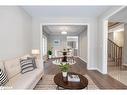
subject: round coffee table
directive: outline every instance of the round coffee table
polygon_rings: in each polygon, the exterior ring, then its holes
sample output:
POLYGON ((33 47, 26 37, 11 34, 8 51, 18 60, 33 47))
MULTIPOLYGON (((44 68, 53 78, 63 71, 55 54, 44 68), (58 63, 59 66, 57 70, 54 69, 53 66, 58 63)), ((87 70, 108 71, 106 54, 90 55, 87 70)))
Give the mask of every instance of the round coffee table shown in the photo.
POLYGON ((63 78, 62 73, 59 73, 55 75, 54 80, 54 81, 57 86, 56 90, 57 88, 58 90, 60 86, 61 87, 65 89, 83 89, 87 87, 88 85, 88 79, 85 77, 83 75, 72 72, 68 72, 68 74, 78 75, 80 79, 80 82, 72 82, 68 81, 63 78))

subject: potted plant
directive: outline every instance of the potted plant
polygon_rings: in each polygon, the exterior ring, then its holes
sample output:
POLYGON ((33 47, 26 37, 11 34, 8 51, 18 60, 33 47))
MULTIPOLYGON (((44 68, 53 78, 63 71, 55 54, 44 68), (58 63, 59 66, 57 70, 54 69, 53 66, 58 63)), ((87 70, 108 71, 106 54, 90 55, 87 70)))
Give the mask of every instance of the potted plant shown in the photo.
POLYGON ((51 58, 52 58, 52 48, 48 50, 48 57, 51 58))
POLYGON ((62 72, 63 77, 67 77, 67 73, 69 69, 69 64, 67 63, 60 63, 59 68, 60 66, 60 69, 62 72))

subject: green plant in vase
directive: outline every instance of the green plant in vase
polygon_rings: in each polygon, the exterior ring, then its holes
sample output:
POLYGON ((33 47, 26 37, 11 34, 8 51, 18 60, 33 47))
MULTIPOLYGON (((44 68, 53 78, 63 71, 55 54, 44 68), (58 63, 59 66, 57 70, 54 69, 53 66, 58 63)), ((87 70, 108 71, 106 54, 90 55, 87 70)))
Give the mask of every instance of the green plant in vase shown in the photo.
POLYGON ((60 69, 62 72, 63 77, 67 77, 67 73, 69 69, 70 65, 67 63, 60 63, 59 68, 60 66, 60 69))
POLYGON ((49 51, 48 49, 48 57, 51 58, 52 58, 52 47, 49 51))

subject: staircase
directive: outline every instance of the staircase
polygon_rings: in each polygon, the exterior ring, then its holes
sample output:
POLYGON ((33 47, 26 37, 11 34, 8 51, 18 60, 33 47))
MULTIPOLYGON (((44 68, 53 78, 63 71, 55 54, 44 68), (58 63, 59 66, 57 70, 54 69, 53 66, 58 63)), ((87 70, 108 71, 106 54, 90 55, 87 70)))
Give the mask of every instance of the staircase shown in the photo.
POLYGON ((115 66, 120 67, 122 66, 122 47, 119 46, 115 43, 109 39, 108 40, 108 61, 112 62, 111 61, 113 62, 115 66))

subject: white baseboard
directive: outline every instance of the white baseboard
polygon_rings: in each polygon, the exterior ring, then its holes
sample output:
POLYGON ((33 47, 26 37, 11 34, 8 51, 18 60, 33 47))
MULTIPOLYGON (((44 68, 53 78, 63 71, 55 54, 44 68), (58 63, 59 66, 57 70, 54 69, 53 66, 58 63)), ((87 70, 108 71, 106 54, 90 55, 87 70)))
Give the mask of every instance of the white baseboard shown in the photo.
MULTIPOLYGON (((93 68, 94 67, 90 68, 92 67, 88 68, 90 67, 86 68, 89 70, 96 70, 102 74, 106 74, 104 73, 99 69, 95 67, 93 68)), ((78 56, 77 57, 86 63, 87 63, 85 60, 78 56)))
POLYGON ((81 57, 77 56, 77 57, 86 63, 87 63, 86 60, 82 59, 81 57))
POLYGON ((89 70, 97 70, 97 68, 86 68, 89 70))
POLYGON ((100 69, 96 68, 96 70, 102 74, 104 74, 100 69))
POLYGON ((89 70, 95 70, 101 73, 102 74, 106 74, 108 73, 103 73, 100 69, 96 68, 86 68, 89 70))

